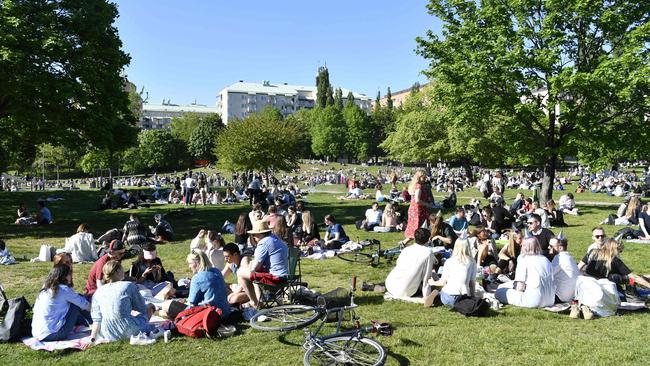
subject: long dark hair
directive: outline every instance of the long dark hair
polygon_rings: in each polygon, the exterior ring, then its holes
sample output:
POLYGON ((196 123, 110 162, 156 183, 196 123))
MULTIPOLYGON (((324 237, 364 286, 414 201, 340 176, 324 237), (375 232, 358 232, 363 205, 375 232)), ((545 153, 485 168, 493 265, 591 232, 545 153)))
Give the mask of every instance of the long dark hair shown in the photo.
POLYGON ((68 286, 67 276, 70 274, 70 267, 64 264, 57 264, 50 271, 41 291, 52 290, 52 298, 56 297, 59 289, 59 285, 64 285, 68 286))
POLYGON ((241 213, 236 224, 235 230, 235 234, 238 235, 243 236, 241 235, 246 235, 248 231, 252 229, 252 224, 250 221, 250 219, 246 213, 241 213))

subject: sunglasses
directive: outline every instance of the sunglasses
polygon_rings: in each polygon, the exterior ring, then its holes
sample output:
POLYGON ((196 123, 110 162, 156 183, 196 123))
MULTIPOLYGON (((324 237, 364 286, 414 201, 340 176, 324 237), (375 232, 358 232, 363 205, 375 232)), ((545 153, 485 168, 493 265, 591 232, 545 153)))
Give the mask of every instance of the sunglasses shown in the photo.
POLYGON ((531 225, 535 224, 535 222, 526 222, 527 225, 531 225))
POLYGON ((604 235, 594 235, 595 238, 600 239, 598 238, 603 238, 606 236, 604 235))

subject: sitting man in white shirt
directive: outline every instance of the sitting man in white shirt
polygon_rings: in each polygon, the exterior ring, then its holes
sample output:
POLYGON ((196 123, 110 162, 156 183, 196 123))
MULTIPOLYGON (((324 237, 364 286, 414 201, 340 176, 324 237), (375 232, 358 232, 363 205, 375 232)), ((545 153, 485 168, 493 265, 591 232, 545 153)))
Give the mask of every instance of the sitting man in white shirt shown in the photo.
POLYGON ((381 226, 382 215, 383 213, 379 206, 378 202, 373 202, 371 208, 367 209, 365 213, 365 219, 363 224, 363 228, 367 231, 373 231, 375 226, 381 226))
POLYGON ((431 290, 428 281, 431 276, 432 269, 436 260, 430 248, 424 246, 429 239, 430 231, 423 228, 419 228, 414 232, 415 243, 402 250, 396 262, 396 265, 386 278, 385 284, 387 292, 396 297, 412 297, 420 290, 423 297, 428 296, 431 290))
POLYGON ((573 300, 575 292, 576 282, 580 272, 575 260, 567 250, 568 242, 561 234, 556 238, 552 238, 549 242, 549 248, 551 253, 555 254, 552 263, 553 277, 555 282, 556 288, 555 292, 556 296, 555 302, 565 303, 573 300))

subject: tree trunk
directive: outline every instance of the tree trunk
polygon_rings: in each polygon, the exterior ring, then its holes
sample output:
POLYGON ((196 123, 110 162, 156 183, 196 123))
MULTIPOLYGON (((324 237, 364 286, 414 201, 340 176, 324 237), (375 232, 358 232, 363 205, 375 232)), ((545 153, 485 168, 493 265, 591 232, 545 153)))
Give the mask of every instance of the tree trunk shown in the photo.
POLYGON ((461 161, 461 165, 464 170, 466 175, 469 179, 471 181, 473 181, 473 174, 470 162, 466 159, 462 159, 461 161))
POLYGON ((553 187, 558 159, 556 153, 551 153, 551 155, 547 156, 544 162, 543 169, 543 175, 542 186, 539 199, 540 199, 540 207, 544 206, 548 200, 552 199, 553 187))

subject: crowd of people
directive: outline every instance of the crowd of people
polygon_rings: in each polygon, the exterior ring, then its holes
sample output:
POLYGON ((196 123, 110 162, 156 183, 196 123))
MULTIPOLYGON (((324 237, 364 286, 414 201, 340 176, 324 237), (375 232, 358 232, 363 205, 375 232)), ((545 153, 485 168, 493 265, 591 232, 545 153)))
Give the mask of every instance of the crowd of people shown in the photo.
MULTIPOLYGON (((385 282, 386 291, 397 297, 421 296, 425 306, 442 305, 452 307, 461 296, 486 296, 504 304, 532 308, 548 307, 558 303, 571 303, 570 317, 608 316, 615 313, 619 298, 630 295, 635 285, 650 288, 649 278, 632 272, 620 258, 623 247, 620 240, 606 237, 604 227, 598 226, 592 230, 593 243, 578 262, 567 252, 569 241, 562 233, 556 235, 551 229, 565 226, 564 215, 579 215, 572 192, 565 192, 557 205, 552 200, 541 206, 535 197, 526 197, 520 190, 512 202, 507 203, 503 195, 505 189, 524 189, 521 182, 534 178, 526 174, 515 179, 507 178, 503 171, 477 171, 480 177, 478 186, 457 172, 440 165, 435 175, 419 169, 407 174, 385 173, 385 178, 363 174, 328 173, 336 183, 344 183, 350 192, 363 186, 375 188, 382 194, 382 184, 390 185, 391 193, 376 197, 357 224, 358 229, 380 233, 402 231, 405 238, 399 244, 404 248, 385 282), (456 206, 455 191, 475 185, 489 202, 483 208, 477 199, 466 206, 456 206), (444 204, 433 200, 433 190, 449 193, 444 204), (453 209, 452 215, 445 220, 440 208, 453 209), (400 191, 396 185, 409 179, 408 184, 400 191)), ((337 251, 350 242, 350 237, 332 213, 323 218, 324 232, 321 236, 318 222, 294 186, 296 179, 284 177, 269 186, 264 183, 269 177, 253 174, 243 179, 244 184, 231 191, 237 201, 248 200, 252 210, 240 214, 234 224, 226 220, 220 231, 203 229, 191 241, 186 261, 193 275, 191 279, 176 279, 174 273, 165 270, 156 246, 176 240, 172 226, 162 215, 154 215, 154 225, 148 227, 141 222, 138 213, 132 213, 122 228, 112 228, 95 240, 88 224, 81 224, 53 260, 53 266, 36 298, 32 324, 33 336, 42 341, 65 340, 76 324, 91 325, 93 341, 129 339, 136 344, 145 344, 159 336, 161 330, 153 328, 149 321, 156 311, 173 319, 176 313, 189 307, 209 304, 219 308, 224 322, 251 317, 260 307, 264 296, 262 286, 285 283, 289 275, 288 252, 290 247, 299 247, 307 255, 317 247, 337 251), (83 294, 75 293, 72 278, 74 263, 92 262, 83 294), (233 242, 226 243, 221 232, 234 234, 233 242), (134 259, 130 266, 122 266, 125 259, 134 259), (236 278, 235 283, 226 284, 227 276, 236 278)), ((181 179, 168 180, 172 185, 180 184, 177 202, 185 204, 206 203, 214 183, 230 189, 230 183, 242 180, 240 175, 233 175, 232 180, 190 172, 181 179)), ((650 219, 647 205, 640 208, 638 195, 632 195, 615 220, 622 217, 635 224, 628 212, 633 212, 645 238, 650 238, 650 219)), ((18 218, 45 224, 52 222, 52 214, 40 200, 38 213, 34 219, 23 203, 17 211, 18 218)), ((113 208, 112 202, 104 202, 107 208, 113 208)))

